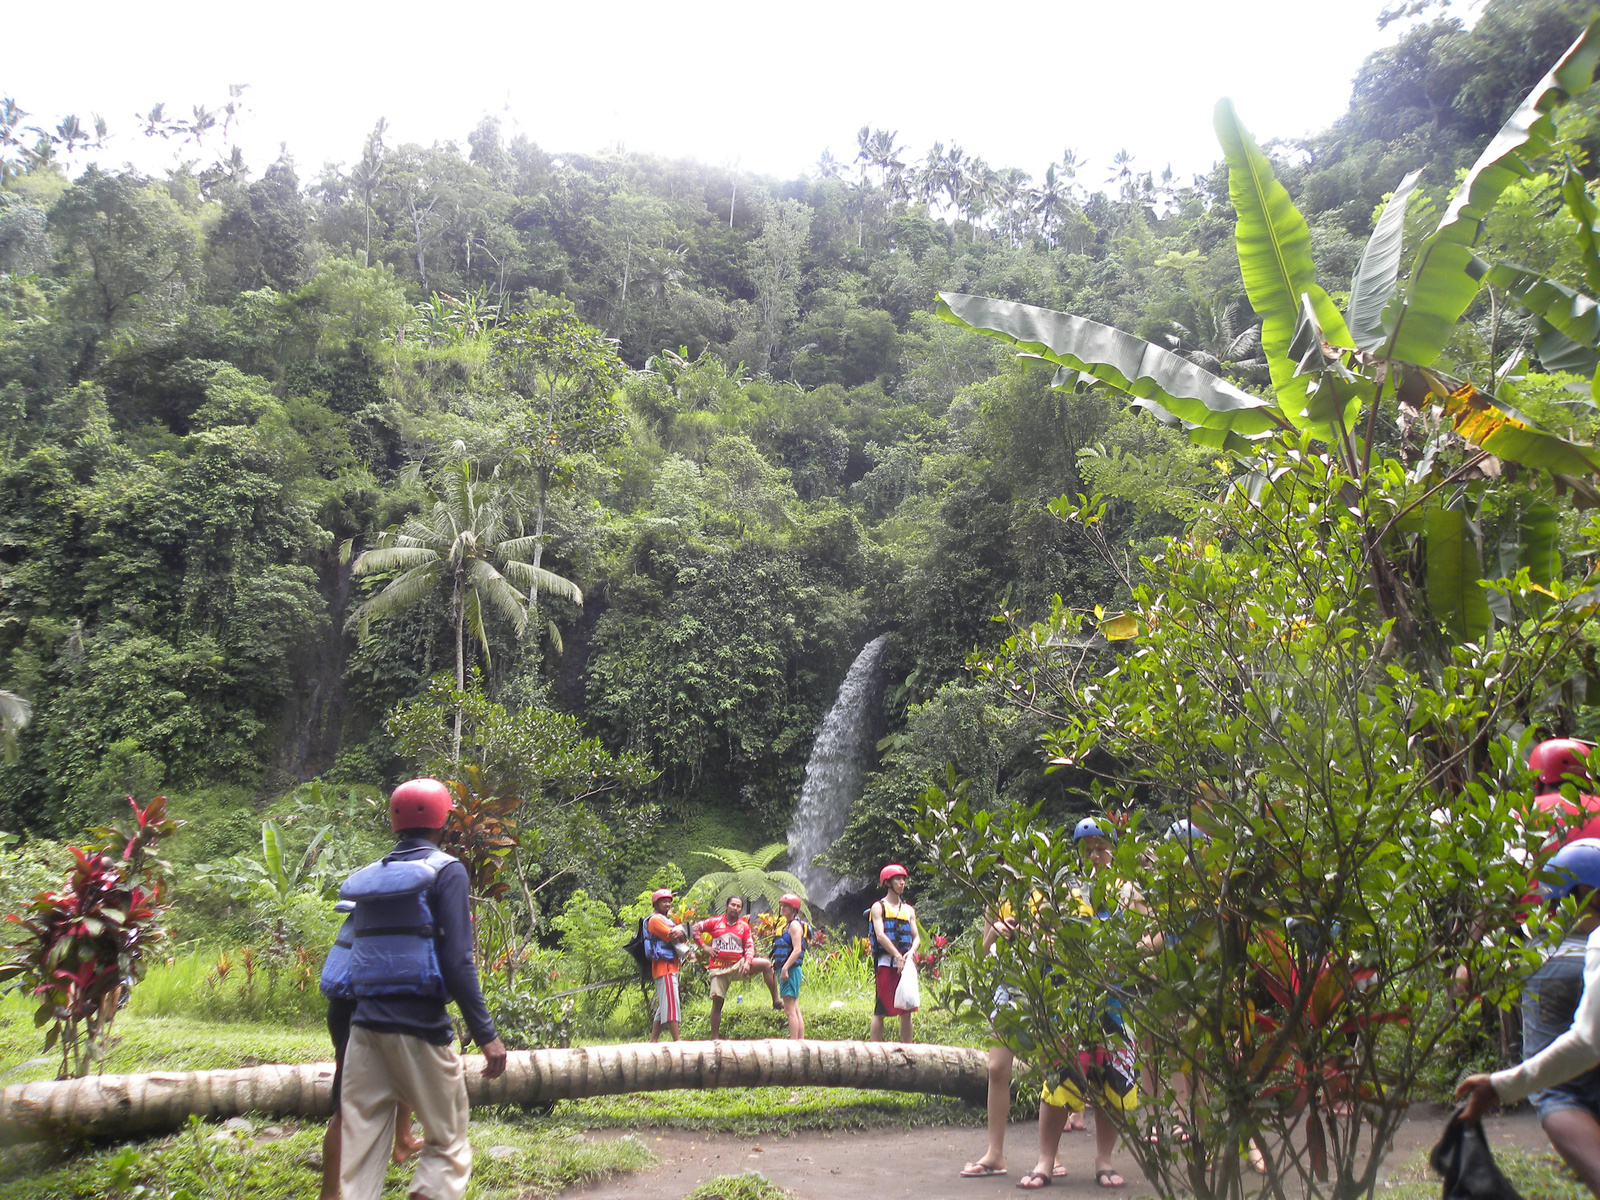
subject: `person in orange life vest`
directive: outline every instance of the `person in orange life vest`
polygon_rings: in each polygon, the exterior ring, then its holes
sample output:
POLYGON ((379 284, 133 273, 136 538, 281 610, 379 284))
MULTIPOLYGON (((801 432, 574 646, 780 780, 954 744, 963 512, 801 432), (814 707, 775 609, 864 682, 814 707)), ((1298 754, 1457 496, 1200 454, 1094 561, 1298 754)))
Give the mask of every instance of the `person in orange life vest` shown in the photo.
POLYGON ((675 896, 671 889, 659 889, 652 894, 652 912, 646 921, 647 952, 650 958, 655 991, 655 1001, 650 1042, 657 1042, 663 1028, 668 1029, 674 1041, 680 1040, 679 959, 671 944, 685 940, 686 934, 682 926, 674 926, 669 914, 675 896))
POLYGON ((391 822, 400 842, 381 865, 445 859, 426 890, 426 908, 430 919, 422 934, 430 939, 440 992, 416 993, 393 989, 357 991, 341 1086, 341 1192, 345 1200, 378 1200, 391 1156, 398 1102, 408 1103, 424 1127, 424 1141, 408 1194, 415 1200, 462 1200, 471 1175, 466 1078, 445 1000, 453 999, 484 1058, 483 1078, 493 1079, 505 1072, 507 1056, 484 1001, 473 957, 467 870, 457 859, 437 853, 452 802, 450 791, 438 780, 417 779, 398 786, 390 797, 391 822))
POLYGON ((770 993, 773 1010, 783 1010, 773 965, 770 959, 754 956, 754 934, 743 916, 743 898, 731 895, 726 901, 724 913, 698 922, 691 928, 696 935, 709 940, 710 957, 707 965, 711 996, 710 1037, 716 1040, 720 1035, 720 1020, 729 985, 734 977, 745 979, 754 971, 762 975, 770 993))
POLYGON ((870 1027, 870 1041, 884 1041, 884 1021, 886 1016, 899 1016, 900 1042, 912 1043, 912 1010, 903 1010, 894 1006, 895 993, 902 973, 908 963, 913 963, 920 943, 920 933, 914 908, 902 900, 909 881, 906 869, 901 864, 888 864, 880 871, 880 882, 886 889, 885 895, 869 909, 875 964, 876 1003, 870 1027))

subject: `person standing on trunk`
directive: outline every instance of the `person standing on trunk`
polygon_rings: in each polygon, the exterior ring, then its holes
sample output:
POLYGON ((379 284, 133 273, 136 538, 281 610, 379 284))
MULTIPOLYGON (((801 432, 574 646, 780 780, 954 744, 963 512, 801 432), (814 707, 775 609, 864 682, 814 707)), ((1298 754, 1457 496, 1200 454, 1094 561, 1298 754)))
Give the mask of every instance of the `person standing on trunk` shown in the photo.
POLYGON ((324 991, 348 993, 355 1000, 341 1086, 341 1189, 344 1200, 378 1200, 389 1161, 398 1103, 410 1104, 425 1134, 409 1193, 413 1200, 462 1200, 471 1175, 466 1080, 446 1002, 453 999, 485 1059, 483 1078, 494 1079, 506 1070, 506 1053, 485 1005, 474 960, 466 868, 439 848, 452 800, 449 790, 437 780, 417 779, 398 786, 390 798, 391 821, 399 841, 390 855, 352 875, 341 890, 341 899, 355 901, 348 952, 324 968, 324 991))
POLYGON ((681 927, 675 927, 669 914, 675 897, 671 890, 662 888, 652 894, 652 913, 646 920, 644 932, 646 954, 650 960, 655 993, 655 1004, 650 1042, 657 1043, 664 1027, 675 1042, 680 1040, 680 1001, 679 984, 680 960, 672 944, 683 937, 681 927))
POLYGON ((894 1005, 897 988, 906 965, 913 962, 921 940, 914 907, 902 900, 908 884, 908 873, 901 864, 888 864, 880 871, 880 882, 886 889, 885 895, 871 906, 869 912, 875 961, 876 1002, 870 1028, 870 1041, 884 1041, 884 1022, 886 1016, 898 1016, 901 1043, 912 1043, 912 1010, 900 1009, 894 1005))

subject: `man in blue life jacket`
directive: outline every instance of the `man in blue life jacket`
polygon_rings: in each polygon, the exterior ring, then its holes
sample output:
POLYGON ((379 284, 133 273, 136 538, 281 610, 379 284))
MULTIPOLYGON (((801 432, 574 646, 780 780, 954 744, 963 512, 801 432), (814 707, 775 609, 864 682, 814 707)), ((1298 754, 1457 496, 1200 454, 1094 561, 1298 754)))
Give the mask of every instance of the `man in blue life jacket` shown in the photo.
POLYGON ((466 1081, 446 1003, 452 998, 485 1060, 483 1078, 492 1079, 505 1072, 506 1054, 485 1005, 474 961, 467 872, 461 862, 438 849, 452 801, 449 790, 437 780, 419 779, 402 784, 392 793, 389 812, 399 842, 389 856, 351 877, 340 895, 357 901, 348 978, 356 1002, 346 1054, 341 1098, 342 1146, 341 1185, 343 1200, 378 1200, 389 1161, 397 1101, 410 1104, 424 1129, 424 1139, 409 1194, 412 1200, 462 1200, 471 1174, 466 1081), (360 886, 386 872, 424 883, 404 895, 385 894, 382 886, 360 886))

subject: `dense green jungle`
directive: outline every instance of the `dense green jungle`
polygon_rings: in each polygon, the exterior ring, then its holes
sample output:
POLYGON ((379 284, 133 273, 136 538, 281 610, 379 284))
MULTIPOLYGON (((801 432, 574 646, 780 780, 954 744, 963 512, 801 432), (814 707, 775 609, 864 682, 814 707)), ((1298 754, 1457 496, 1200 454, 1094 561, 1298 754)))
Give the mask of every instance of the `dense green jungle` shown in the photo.
MULTIPOLYGON (((1216 497, 1216 457, 1102 387, 1052 389, 1054 369, 932 315, 937 290, 971 293, 1070 311, 1148 338, 1262 396, 1271 386, 1239 270, 1226 168, 1186 181, 1125 154, 1109 179, 1044 145, 1034 164, 986 164, 980 146, 906 147, 893 131, 863 126, 854 161, 824 159, 806 178, 772 179, 634 152, 585 157, 505 136, 490 118, 456 143, 416 146, 380 121, 346 164, 244 163, 213 113, 181 121, 153 111, 145 131, 191 148, 191 163, 158 179, 86 162, 93 133, 54 114, 35 130, 21 95, 0 112, 0 687, 32 708, 0 773, 0 827, 9 831, 8 904, 45 877, 25 846, 71 839, 161 792, 186 828, 171 844, 179 939, 227 938, 244 885, 333 877, 381 842, 374 792, 459 753, 479 771, 475 805, 515 796, 520 845, 500 888, 548 942, 554 913, 629 902, 670 861, 690 880, 718 865, 701 850, 751 851, 783 838, 818 725, 862 645, 889 632, 876 763, 829 864, 859 876, 919 853, 900 823, 952 762, 978 802, 1067 816, 1090 803, 1072 772, 1046 773, 1036 725, 963 664, 1052 604, 1116 606, 1127 584, 1048 502, 1082 492, 1107 498, 1106 538, 1130 562, 1216 497), (440 567, 465 528, 468 560, 460 572, 440 567)), ((1310 226, 1320 285, 1342 303, 1381 202, 1410 170, 1423 171, 1405 236, 1415 238, 1485 141, 1594 14, 1580 0, 1492 0, 1470 30, 1448 13, 1420 22, 1361 68, 1346 115, 1315 137, 1266 149, 1310 226)), ((1545 275, 1582 285, 1578 254, 1559 202, 1563 161, 1591 181, 1600 173, 1600 126, 1591 94, 1562 109, 1551 171, 1514 184, 1492 214, 1484 240, 1545 275)), ((1448 355, 1460 374, 1491 379, 1536 415, 1556 412, 1570 382, 1536 354, 1536 321, 1489 288, 1457 331, 1448 355)), ((1586 434, 1593 410, 1560 419, 1586 434)), ((1570 732, 1595 726, 1580 702, 1570 732)))

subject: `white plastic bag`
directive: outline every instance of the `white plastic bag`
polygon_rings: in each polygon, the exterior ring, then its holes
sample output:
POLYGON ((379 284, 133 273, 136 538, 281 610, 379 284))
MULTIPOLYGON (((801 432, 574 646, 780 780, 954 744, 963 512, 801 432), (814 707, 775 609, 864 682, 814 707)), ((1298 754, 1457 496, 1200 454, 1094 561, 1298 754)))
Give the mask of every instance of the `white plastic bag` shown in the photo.
POLYGON ((920 1008, 920 983, 917 969, 913 960, 907 956, 894 996, 894 1008, 904 1011, 912 1011, 920 1008))

